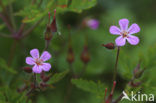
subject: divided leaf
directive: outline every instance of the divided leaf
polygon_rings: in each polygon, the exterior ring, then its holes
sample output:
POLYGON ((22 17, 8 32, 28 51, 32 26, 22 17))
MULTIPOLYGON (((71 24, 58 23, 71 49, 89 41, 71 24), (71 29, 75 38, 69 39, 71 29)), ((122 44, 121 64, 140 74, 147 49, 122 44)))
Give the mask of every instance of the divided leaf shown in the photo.
POLYGON ((102 83, 101 82, 95 83, 96 82, 89 80, 91 81, 80 79, 72 79, 72 81, 71 82, 75 85, 77 85, 75 86, 85 91, 89 92, 94 93, 98 96, 102 98, 104 97, 105 89, 106 86, 102 83))
POLYGON ((67 70, 61 73, 58 73, 54 74, 50 80, 49 81, 50 84, 53 84, 58 82, 62 79, 68 74, 69 70, 67 70))

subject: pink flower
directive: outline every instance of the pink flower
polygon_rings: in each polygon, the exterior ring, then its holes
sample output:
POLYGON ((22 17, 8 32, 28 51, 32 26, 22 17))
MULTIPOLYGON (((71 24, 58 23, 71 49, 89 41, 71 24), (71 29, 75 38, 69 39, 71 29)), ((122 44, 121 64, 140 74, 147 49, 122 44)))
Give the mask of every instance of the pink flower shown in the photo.
POLYGON ((99 26, 99 21, 95 19, 91 19, 87 21, 87 26, 94 30, 96 30, 99 26))
POLYGON ((127 19, 122 19, 120 20, 119 21, 120 29, 116 26, 111 26, 109 31, 110 31, 111 34, 115 35, 119 35, 121 36, 117 37, 115 41, 117 46, 124 46, 126 44, 126 40, 132 45, 137 45, 139 42, 139 38, 135 36, 131 35, 139 32, 140 32, 140 28, 136 23, 132 24, 128 29, 129 20, 127 19))
POLYGON ((30 52, 30 53, 32 57, 27 57, 26 59, 26 63, 30 65, 33 65, 32 71, 35 73, 41 73, 42 71, 46 71, 46 72, 50 70, 51 68, 51 64, 49 63, 45 63, 45 61, 49 60, 51 58, 51 54, 49 52, 45 51, 44 51, 41 56, 40 58, 38 49, 32 49, 30 52))

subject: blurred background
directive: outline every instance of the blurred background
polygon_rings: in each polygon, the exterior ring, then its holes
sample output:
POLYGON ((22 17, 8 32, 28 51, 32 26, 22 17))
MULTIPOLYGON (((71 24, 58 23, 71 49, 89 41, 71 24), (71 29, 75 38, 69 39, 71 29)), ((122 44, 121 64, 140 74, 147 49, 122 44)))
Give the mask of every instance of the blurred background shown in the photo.
MULTIPOLYGON (((22 1, 18 0, 1 0, 0 3, 0 66, 0 103, 27 103, 29 100, 29 103, 101 103, 104 99, 105 88, 108 88, 108 92, 106 97, 108 97, 113 84, 113 76, 117 49, 109 50, 101 45, 104 44, 115 43, 116 36, 110 34, 109 31, 110 26, 114 25, 118 26, 118 22, 120 19, 127 18, 130 22, 130 26, 132 23, 136 23, 141 27, 141 31, 135 35, 140 38, 140 44, 133 46, 127 43, 123 48, 121 46, 118 67, 117 82, 113 98, 114 100, 119 97, 123 90, 130 92, 131 90, 136 91, 141 91, 141 93, 149 93, 156 94, 156 77, 155 75, 156 71, 155 67, 156 59, 156 18, 156 9, 156 0, 78 0, 26 0, 22 1), (52 23, 54 13, 54 9, 56 9, 56 22, 57 32, 50 34, 53 36, 50 42, 49 48, 47 50, 52 54, 52 58, 49 62, 51 63, 52 67, 51 71, 46 73, 46 75, 52 74, 53 81, 58 78, 60 79, 55 83, 50 83, 51 79, 48 81, 51 87, 47 87, 42 90, 38 90, 34 92, 29 96, 25 96, 29 89, 30 88, 32 73, 26 73, 22 68, 26 66, 25 59, 28 56, 31 49, 38 48, 42 52, 45 47, 45 33, 47 25, 49 22, 48 11, 51 15, 50 18, 52 23), (139 63, 140 67, 140 71, 143 70, 142 76, 135 78, 134 85, 128 85, 134 75, 134 70, 139 63), (99 22, 97 28, 90 28, 92 27, 86 24, 93 19, 99 22), (16 91, 25 84, 29 87, 20 93, 16 91), (60 76, 53 78, 53 75, 65 72, 64 76, 60 76)), ((42 82, 38 73, 37 78, 38 83, 42 82)), ((120 103, 127 103, 130 101, 123 101, 120 103)))

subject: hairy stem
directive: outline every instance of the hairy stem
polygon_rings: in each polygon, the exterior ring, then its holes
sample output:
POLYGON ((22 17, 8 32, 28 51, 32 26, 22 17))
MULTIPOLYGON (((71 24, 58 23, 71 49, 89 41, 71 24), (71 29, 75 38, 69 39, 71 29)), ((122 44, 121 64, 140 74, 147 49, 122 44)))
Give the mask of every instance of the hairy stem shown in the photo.
POLYGON ((114 74, 113 81, 116 81, 117 71, 118 62, 120 50, 120 47, 117 47, 117 51, 116 60, 114 71, 114 74))

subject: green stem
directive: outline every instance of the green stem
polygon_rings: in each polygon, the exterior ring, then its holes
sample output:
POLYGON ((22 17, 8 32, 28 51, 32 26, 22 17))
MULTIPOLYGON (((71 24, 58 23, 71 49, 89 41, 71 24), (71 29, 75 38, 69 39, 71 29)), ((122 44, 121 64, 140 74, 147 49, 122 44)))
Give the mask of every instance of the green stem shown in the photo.
POLYGON ((34 83, 36 89, 37 84, 36 75, 34 72, 34 83))
POLYGON ((12 59, 13 60, 16 48, 17 41, 15 39, 14 41, 11 48, 10 53, 9 59, 8 61, 8 65, 9 67, 12 63, 12 59))
POLYGON ((113 81, 116 81, 117 71, 118 62, 120 50, 120 47, 117 47, 117 51, 116 60, 115 66, 114 73, 113 81))
POLYGON ((9 6, 9 11, 10 17, 9 15, 11 23, 15 31, 16 29, 16 25, 13 13, 13 11, 12 2, 9 6))
POLYGON ((87 65, 88 64, 84 63, 82 70, 78 77, 78 78, 82 77, 85 73, 86 71, 87 65))

